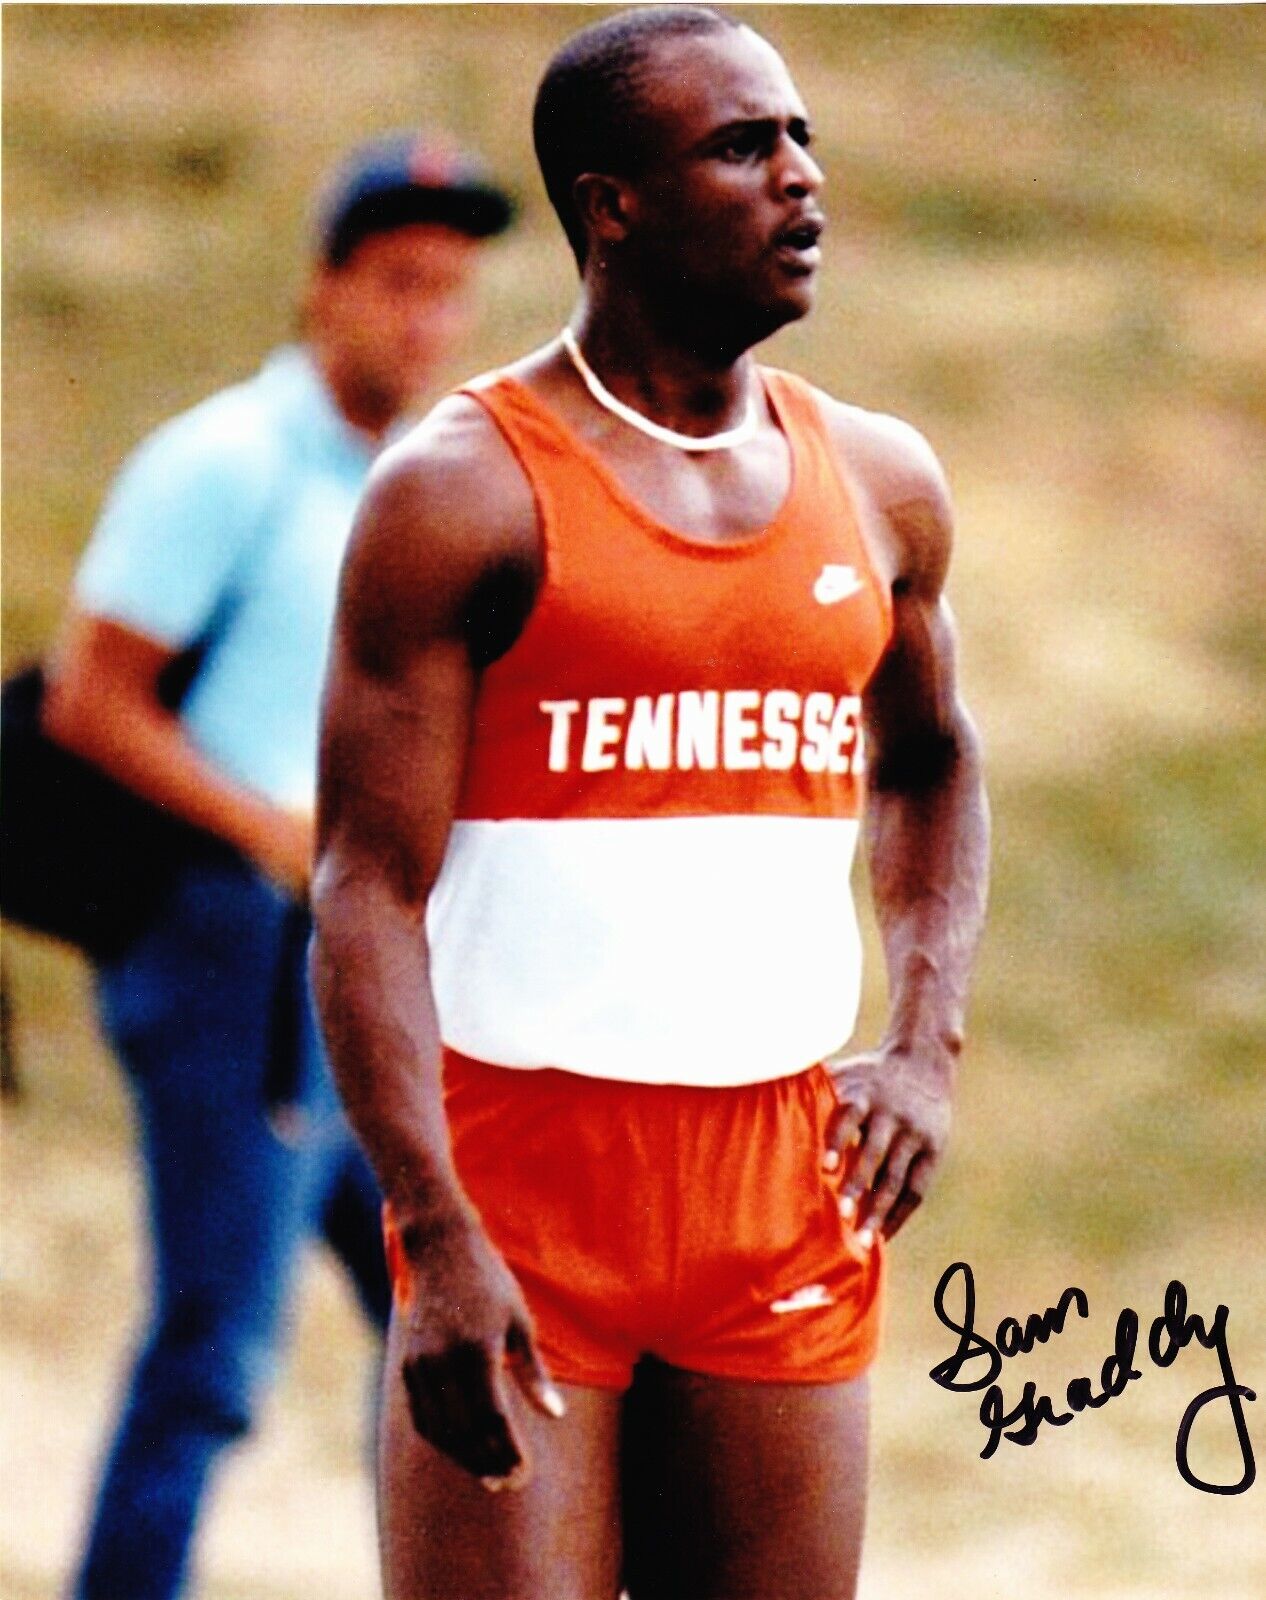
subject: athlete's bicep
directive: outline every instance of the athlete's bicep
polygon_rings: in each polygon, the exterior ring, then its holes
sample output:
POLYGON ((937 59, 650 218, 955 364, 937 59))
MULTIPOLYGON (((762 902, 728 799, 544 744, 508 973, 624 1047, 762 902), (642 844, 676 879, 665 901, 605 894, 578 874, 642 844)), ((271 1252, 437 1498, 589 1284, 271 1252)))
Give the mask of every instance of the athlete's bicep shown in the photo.
POLYGON ((410 437, 385 454, 372 476, 353 529, 343 572, 323 713, 318 812, 318 893, 352 874, 383 887, 419 915, 440 867, 463 779, 479 670, 507 648, 531 605, 532 581, 523 552, 533 548, 535 501, 514 459, 479 404, 460 395, 444 401, 410 437))
POLYGON ((317 844, 319 873, 371 879, 412 910, 420 910, 438 872, 458 797, 468 738, 473 675, 464 641, 444 637, 419 645, 401 669, 384 676, 369 672, 340 639, 335 643, 327 687, 321 739, 317 844))
POLYGON ((953 755, 963 711, 958 695, 956 628, 945 591, 952 540, 952 513, 939 469, 937 476, 923 475, 921 490, 890 502, 886 509, 899 569, 892 585, 892 635, 863 699, 869 747, 872 788, 920 788, 936 781, 953 755))
POLYGON ((887 649, 863 698, 871 788, 921 788, 936 781, 954 751, 956 731, 963 711, 958 695, 956 630, 947 600, 941 595, 932 600, 900 591, 893 595, 893 633, 887 649))
POLYGON ((323 703, 318 792, 318 894, 353 879, 379 887, 411 910, 420 911, 439 868, 459 792, 468 741, 476 677, 463 615, 473 579, 470 563, 435 519, 441 513, 427 499, 425 482, 404 469, 377 479, 360 510, 345 564, 323 703))

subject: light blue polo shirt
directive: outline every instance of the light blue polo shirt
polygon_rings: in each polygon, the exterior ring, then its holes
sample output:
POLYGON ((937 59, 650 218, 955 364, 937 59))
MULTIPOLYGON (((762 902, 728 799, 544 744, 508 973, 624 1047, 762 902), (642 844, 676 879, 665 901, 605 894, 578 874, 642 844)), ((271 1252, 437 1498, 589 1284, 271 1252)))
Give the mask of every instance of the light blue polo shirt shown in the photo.
POLYGON ((210 761, 284 807, 311 808, 314 799, 319 701, 343 552, 375 450, 342 418, 309 354, 298 346, 275 351, 256 376, 213 396, 159 428, 129 458, 114 484, 76 576, 78 605, 181 650, 213 631, 214 642, 181 710, 190 737, 210 761))

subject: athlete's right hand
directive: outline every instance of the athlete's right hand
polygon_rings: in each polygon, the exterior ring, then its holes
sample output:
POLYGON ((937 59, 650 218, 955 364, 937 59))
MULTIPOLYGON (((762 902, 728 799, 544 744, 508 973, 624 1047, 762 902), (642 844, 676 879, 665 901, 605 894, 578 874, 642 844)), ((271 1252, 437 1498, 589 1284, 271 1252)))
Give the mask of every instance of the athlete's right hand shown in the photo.
POLYGON ((562 1418, 566 1407, 536 1351, 530 1315, 517 1283, 475 1219, 462 1216, 412 1228, 389 1222, 388 1242, 402 1373, 416 1432, 493 1490, 522 1487, 530 1471, 526 1442, 515 1422, 507 1381, 508 1373, 532 1407, 549 1418, 562 1418))

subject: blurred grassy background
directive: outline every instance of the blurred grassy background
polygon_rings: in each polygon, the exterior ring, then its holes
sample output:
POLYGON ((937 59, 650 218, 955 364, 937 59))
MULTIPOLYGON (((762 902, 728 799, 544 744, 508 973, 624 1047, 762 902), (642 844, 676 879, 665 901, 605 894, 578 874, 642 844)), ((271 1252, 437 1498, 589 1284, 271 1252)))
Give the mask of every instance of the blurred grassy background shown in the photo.
MULTIPOLYGON (((1237 1500, 1198 1494, 1177 1478, 1172 1443, 1186 1402, 1217 1379, 1213 1357, 1193 1349, 1101 1412, 984 1463, 971 1400, 942 1393, 924 1375, 953 1342, 931 1315, 932 1286, 951 1259, 975 1265, 984 1325, 1049 1304, 1072 1281, 1088 1291, 1093 1316, 1009 1377, 1060 1381, 1099 1369, 1121 1304, 1152 1316, 1170 1276, 1182 1277, 1198 1310, 1227 1301, 1237 1376, 1266 1389, 1266 1275, 1262 1270, 1266 755, 1263 528, 1266 404, 1266 16, 1257 8, 759 7, 744 12, 783 48, 817 121, 832 227, 819 311, 768 353, 857 403, 910 417, 931 437, 952 475, 962 524, 952 594, 962 624, 965 682, 988 744, 997 827, 996 885, 953 1148, 934 1201, 896 1250, 890 1339, 877 1379, 876 1471, 864 1595, 1246 1597, 1266 1583, 1261 1487, 1237 1500)), ((531 166, 527 118, 534 84, 553 45, 594 13, 574 7, 15 7, 4 12, 4 652, 7 665, 44 645, 107 482, 124 452, 162 417, 252 368, 291 324, 315 183, 350 141, 389 126, 437 122, 481 144, 525 201, 524 226, 489 255, 481 335, 451 376, 491 365, 552 334, 568 310, 573 275, 531 166)), ((142 1267, 125 1105, 90 1018, 87 976, 70 956, 15 934, 6 941, 26 1097, 4 1119, 4 1297, 0 1335, 0 1588, 13 1600, 52 1596, 65 1572, 142 1267)), ((285 1381, 260 1439, 228 1470, 204 1550, 205 1593, 217 1600, 315 1600, 375 1592, 362 1433, 368 1349, 340 1285, 314 1262, 285 1381)), ((1238 1476, 1223 1407, 1196 1439, 1195 1465, 1238 1476)), ((1260 1404, 1248 1412, 1258 1450, 1266 1450, 1260 1404)), ((867 1031, 882 1015, 876 975, 867 1031)))

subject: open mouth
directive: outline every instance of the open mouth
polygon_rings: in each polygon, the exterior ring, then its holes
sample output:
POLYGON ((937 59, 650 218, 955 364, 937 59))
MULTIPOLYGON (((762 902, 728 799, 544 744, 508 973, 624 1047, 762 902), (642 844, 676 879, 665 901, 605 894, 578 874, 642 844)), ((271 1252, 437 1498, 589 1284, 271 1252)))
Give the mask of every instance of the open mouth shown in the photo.
POLYGON ((779 246, 788 246, 794 249, 805 250, 816 246, 823 230, 823 224, 819 221, 810 219, 804 221, 781 233, 778 237, 779 246))
POLYGON ((806 218, 777 234, 775 242, 776 252, 785 260, 807 271, 817 266, 821 257, 819 242, 824 225, 820 218, 806 218))

